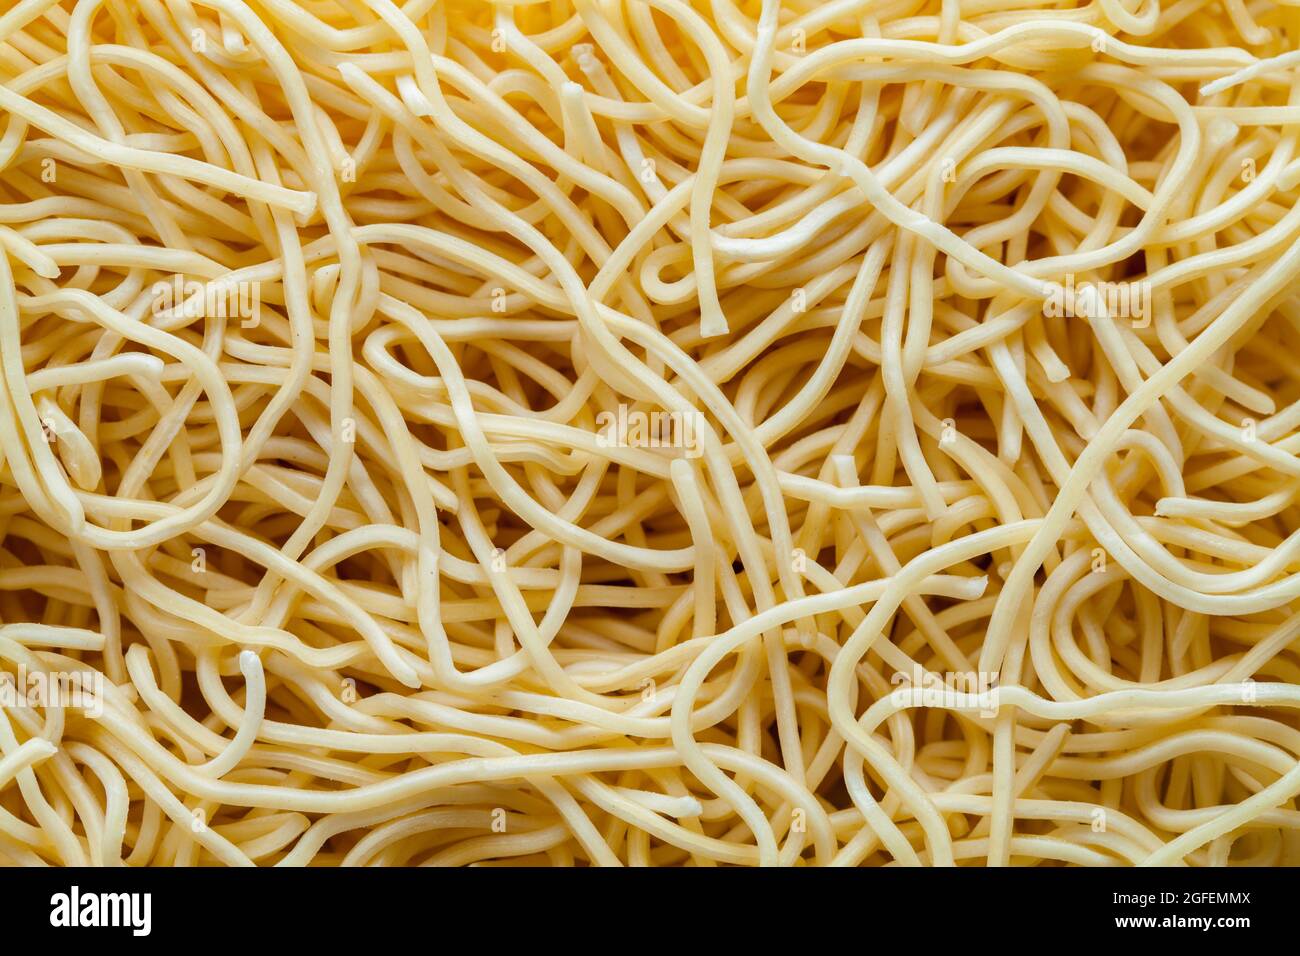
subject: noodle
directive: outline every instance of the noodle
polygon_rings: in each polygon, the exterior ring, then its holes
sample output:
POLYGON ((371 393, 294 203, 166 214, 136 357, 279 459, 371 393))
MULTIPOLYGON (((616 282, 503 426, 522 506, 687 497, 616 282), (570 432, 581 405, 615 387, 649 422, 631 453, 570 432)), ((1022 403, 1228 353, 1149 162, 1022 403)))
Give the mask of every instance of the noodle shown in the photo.
POLYGON ((1054 4, 769 0, 19 0, 0 20, 0 864, 118 866, 1300 865, 1300 298, 1300 12, 1274 2, 1054 4))

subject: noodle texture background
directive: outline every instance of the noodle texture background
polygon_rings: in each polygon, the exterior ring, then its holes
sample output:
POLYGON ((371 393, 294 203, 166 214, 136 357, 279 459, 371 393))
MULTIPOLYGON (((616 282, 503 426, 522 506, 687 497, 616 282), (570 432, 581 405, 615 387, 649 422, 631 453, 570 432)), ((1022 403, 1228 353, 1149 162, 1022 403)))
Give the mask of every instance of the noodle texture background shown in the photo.
POLYGON ((493 866, 1292 865, 1300 851, 1300 6, 1259 0, 8 0, 0 6, 0 865, 493 866))

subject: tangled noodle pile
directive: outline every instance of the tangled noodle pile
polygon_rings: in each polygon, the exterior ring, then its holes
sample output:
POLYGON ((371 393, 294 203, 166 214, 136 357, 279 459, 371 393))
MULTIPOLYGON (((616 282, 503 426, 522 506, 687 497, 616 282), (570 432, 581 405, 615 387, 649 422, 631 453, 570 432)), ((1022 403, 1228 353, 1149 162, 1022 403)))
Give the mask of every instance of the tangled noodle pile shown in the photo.
POLYGON ((1300 53, 1300 7, 1263 0, 832 0, 19 0, 0 17, 0 863, 117 865, 491 865, 1282 864, 1300 862, 1300 532, 1300 53))

